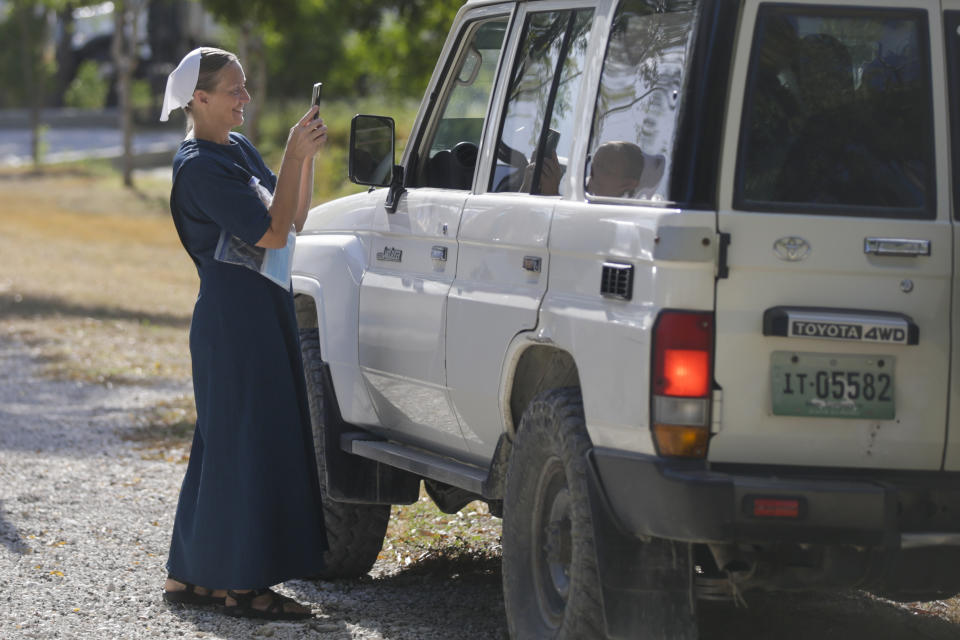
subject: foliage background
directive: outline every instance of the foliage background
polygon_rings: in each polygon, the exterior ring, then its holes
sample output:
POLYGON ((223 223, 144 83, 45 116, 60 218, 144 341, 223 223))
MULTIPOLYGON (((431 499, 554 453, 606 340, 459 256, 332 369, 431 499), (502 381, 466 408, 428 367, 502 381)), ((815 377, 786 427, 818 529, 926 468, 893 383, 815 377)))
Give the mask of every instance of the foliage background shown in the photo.
MULTIPOLYGON (((448 31, 464 0, 246 0, 241 3, 225 0, 114 0, 114 13, 137 11, 153 16, 153 9, 187 1, 199 3, 221 26, 221 42, 190 42, 185 39, 167 59, 142 59, 129 87, 128 103, 133 110, 137 129, 156 127, 166 73, 193 45, 206 44, 223 47, 239 53, 254 101, 247 108, 247 124, 240 130, 253 139, 271 166, 278 167, 288 129, 305 112, 312 82, 324 81, 323 114, 331 130, 327 150, 319 157, 314 203, 360 190, 345 179, 350 119, 356 112, 389 115, 396 119, 398 158, 448 31)), ((40 115, 40 109, 62 106, 97 110, 118 101, 107 63, 71 59, 68 34, 74 9, 101 3, 89 0, 11 0, 0 4, 0 109, 25 109, 30 113, 35 142, 35 170, 41 170, 44 137, 50 134, 40 115)), ((183 127, 182 117, 173 117, 167 128, 183 127)))

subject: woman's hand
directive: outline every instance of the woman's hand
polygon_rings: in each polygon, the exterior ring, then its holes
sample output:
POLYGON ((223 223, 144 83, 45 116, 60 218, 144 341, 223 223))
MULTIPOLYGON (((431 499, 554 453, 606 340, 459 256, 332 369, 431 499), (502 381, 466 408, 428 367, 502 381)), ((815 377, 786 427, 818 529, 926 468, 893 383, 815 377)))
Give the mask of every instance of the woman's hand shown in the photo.
POLYGON ((307 112, 295 126, 290 129, 285 153, 294 159, 301 161, 311 158, 325 145, 327 138, 327 128, 321 118, 313 119, 319 108, 315 105, 307 112))
POLYGON ((270 227, 255 245, 271 249, 284 248, 292 224, 299 230, 302 226, 309 206, 312 184, 313 157, 325 144, 327 136, 327 128, 320 118, 313 119, 319 107, 313 106, 295 126, 291 128, 278 176, 272 204, 268 209, 270 220, 270 227))

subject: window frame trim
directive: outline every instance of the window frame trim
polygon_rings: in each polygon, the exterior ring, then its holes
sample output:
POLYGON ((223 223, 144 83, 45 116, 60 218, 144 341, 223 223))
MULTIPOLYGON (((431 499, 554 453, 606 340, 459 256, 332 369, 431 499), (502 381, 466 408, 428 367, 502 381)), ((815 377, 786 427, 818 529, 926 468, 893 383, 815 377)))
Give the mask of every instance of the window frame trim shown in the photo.
MULTIPOLYGON (((592 36, 597 33, 598 24, 606 19, 610 4, 616 4, 616 0, 555 0, 539 4, 534 8, 523 2, 523 9, 515 14, 511 34, 509 59, 502 58, 496 95, 496 111, 484 126, 491 128, 492 136, 488 141, 488 152, 481 152, 486 174, 476 181, 477 193, 487 193, 502 196, 518 196, 561 197, 523 192, 498 192, 491 183, 495 174, 496 160, 495 149, 502 135, 506 117, 513 72, 517 65, 521 45, 525 40, 527 21, 534 14, 557 12, 569 12, 572 25, 578 12, 591 11, 591 22, 587 33, 592 36), (495 114, 495 123, 490 121, 495 114)), ((555 69, 551 80, 550 91, 546 112, 549 117, 545 121, 538 140, 537 149, 541 149, 546 142, 546 130, 549 126, 552 115, 556 92, 562 72, 558 74, 555 69)), ((585 94, 595 95, 596 88, 585 82, 585 77, 575 103, 575 112, 578 113, 585 94)), ((572 150, 563 180, 567 180, 575 163, 583 164, 579 159, 575 161, 572 150)), ((538 156, 533 185, 539 187, 541 160, 538 156)), ((562 52, 569 51, 569 29, 565 34, 562 52)), ((589 51, 586 56, 589 61, 589 51)))
POLYGON ((482 152, 490 117, 494 111, 505 58, 511 46, 515 22, 519 9, 516 3, 504 2, 491 5, 476 7, 465 6, 455 19, 451 28, 457 28, 456 34, 450 33, 438 60, 444 60, 438 74, 436 69, 425 92, 423 101, 411 129, 412 134, 405 147, 401 163, 405 169, 404 186, 411 189, 430 188, 423 185, 414 185, 413 181, 421 166, 421 148, 428 133, 433 134, 437 127, 438 110, 444 96, 449 94, 446 84, 456 62, 462 53, 468 33, 477 23, 502 17, 506 17, 506 28, 481 130, 478 157, 470 190, 475 189, 481 165, 482 152))

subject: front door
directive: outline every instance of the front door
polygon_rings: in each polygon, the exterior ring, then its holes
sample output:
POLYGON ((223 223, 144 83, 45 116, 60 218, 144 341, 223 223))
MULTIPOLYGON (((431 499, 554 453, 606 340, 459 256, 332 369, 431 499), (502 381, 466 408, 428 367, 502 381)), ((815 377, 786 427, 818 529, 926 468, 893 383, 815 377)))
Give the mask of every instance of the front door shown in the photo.
POLYGON ((711 461, 816 466, 874 467, 936 470, 943 465, 950 363, 950 305, 953 256, 947 164, 946 97, 939 79, 944 75, 939 1, 919 0, 907 8, 864 8, 861 4, 769 3, 747 0, 736 55, 723 161, 718 230, 729 235, 728 276, 717 283, 715 378, 723 398, 718 430, 709 447, 711 461))
POLYGON ((388 212, 381 206, 374 216, 369 270, 365 273, 360 292, 359 360, 382 426, 396 439, 415 444, 421 441, 456 456, 465 448, 458 421, 452 409, 446 384, 446 327, 447 299, 458 261, 457 236, 463 204, 472 185, 478 147, 508 18, 503 9, 485 7, 474 12, 478 19, 467 22, 455 40, 446 77, 441 79, 436 112, 426 114, 416 153, 408 153, 409 190, 400 198, 396 212, 388 212))

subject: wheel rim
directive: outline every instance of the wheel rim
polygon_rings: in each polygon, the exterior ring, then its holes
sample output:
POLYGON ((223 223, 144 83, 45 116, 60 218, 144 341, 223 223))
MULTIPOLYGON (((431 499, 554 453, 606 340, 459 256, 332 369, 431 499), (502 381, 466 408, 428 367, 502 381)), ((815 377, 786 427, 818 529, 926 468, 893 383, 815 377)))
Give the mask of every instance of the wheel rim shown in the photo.
POLYGON ((551 458, 544 466, 539 478, 533 515, 534 521, 534 536, 532 553, 535 590, 543 619, 553 627, 560 627, 570 588, 570 571, 572 555, 572 544, 570 511, 571 501, 562 462, 557 458, 551 458))

